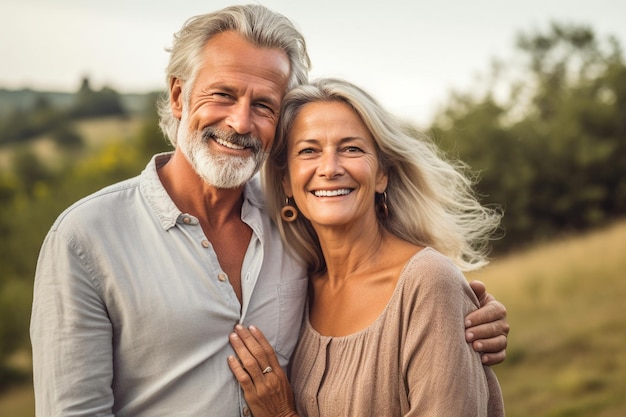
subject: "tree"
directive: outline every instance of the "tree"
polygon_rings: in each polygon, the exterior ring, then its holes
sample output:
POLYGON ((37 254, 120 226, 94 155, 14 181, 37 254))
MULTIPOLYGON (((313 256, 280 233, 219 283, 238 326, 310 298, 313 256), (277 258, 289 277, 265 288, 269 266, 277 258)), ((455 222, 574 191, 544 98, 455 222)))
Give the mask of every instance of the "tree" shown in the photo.
POLYGON ((76 101, 70 112, 72 116, 77 118, 94 117, 116 115, 127 115, 123 107, 118 93, 111 88, 105 86, 99 92, 92 90, 89 80, 86 76, 82 81, 81 86, 76 95, 76 101))
POLYGON ((65 111, 54 107, 51 103, 49 99, 40 93, 35 99, 32 108, 28 109, 23 109, 17 106, 0 124, 0 143, 10 143, 28 140, 54 129, 67 122, 67 116, 65 111))
POLYGON ((571 230, 581 230, 603 224, 626 212, 626 117, 626 67, 616 39, 601 43, 590 28, 582 25, 568 25, 553 23, 546 31, 518 35, 518 60, 496 63, 481 93, 456 93, 436 120, 433 129, 443 146, 458 155, 482 174, 478 189, 487 202, 503 205, 505 210, 504 224, 508 237, 496 247, 509 247, 571 230), (508 94, 502 94, 504 85, 508 94))

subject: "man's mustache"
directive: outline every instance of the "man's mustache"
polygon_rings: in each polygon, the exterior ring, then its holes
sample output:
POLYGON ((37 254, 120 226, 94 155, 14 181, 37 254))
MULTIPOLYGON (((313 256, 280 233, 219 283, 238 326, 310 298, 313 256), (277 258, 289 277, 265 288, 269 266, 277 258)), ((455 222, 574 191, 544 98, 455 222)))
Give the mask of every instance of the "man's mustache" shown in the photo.
POLYGON ((242 147, 249 148, 254 152, 262 152, 262 144, 261 140, 254 136, 249 134, 243 135, 237 133, 216 128, 210 126, 203 129, 202 134, 202 138, 205 142, 211 139, 219 139, 242 147))

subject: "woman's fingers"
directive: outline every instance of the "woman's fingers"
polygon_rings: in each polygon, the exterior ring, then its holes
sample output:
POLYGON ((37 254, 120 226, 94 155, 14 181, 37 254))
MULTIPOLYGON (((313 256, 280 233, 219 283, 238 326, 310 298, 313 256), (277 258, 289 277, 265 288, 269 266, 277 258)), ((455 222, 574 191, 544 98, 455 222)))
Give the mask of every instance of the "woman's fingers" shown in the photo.
POLYGON ((264 351, 265 356, 268 360, 268 364, 274 369, 281 366, 273 348, 262 332, 254 326, 249 326, 249 332, 264 351))
POLYGON ((261 331, 257 328, 253 326, 246 328, 240 325, 236 325, 234 331, 230 336, 230 342, 238 357, 241 365, 254 381, 256 381, 263 376, 280 368, 280 364, 274 350, 261 331))
POLYGON ((240 362, 236 357, 232 355, 228 357, 228 364, 232 372, 237 380, 240 384, 244 391, 249 391, 254 389, 254 384, 250 376, 246 370, 245 370, 240 362))
POLYGON ((253 380, 256 381, 263 376, 263 371, 269 366, 269 360, 265 352, 258 342, 254 338, 249 331, 241 326, 237 325, 234 332, 230 334, 229 339, 232 346, 239 359, 240 364, 253 380))
POLYGON ((234 356, 228 356, 228 363, 232 372, 242 387, 247 402, 256 417, 296 416, 293 394, 287 378, 272 347, 259 329, 253 326, 246 328, 238 324, 228 338, 238 358, 234 356))

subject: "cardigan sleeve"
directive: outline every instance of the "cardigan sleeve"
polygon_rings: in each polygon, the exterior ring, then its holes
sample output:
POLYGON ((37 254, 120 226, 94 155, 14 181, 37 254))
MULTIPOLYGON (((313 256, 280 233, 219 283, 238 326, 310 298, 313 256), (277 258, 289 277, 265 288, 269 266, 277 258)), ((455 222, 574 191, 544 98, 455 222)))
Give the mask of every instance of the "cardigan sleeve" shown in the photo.
POLYGON ((408 264, 404 272, 410 282, 411 290, 406 293, 404 322, 406 338, 403 345, 402 356, 402 370, 409 403, 408 416, 486 416, 489 393, 485 373, 480 357, 465 340, 464 331, 464 318, 467 313, 476 309, 478 305, 478 301, 461 272, 445 257, 437 252, 433 251, 418 263, 408 264))

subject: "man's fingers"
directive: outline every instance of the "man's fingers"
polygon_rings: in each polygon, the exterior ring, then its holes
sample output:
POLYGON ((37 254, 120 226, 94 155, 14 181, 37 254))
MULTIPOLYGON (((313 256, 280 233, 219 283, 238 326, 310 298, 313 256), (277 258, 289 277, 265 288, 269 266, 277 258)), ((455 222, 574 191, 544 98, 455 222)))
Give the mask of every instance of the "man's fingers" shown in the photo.
POLYGON ((481 306, 484 305, 483 299, 487 293, 486 292, 486 287, 484 283, 480 281, 474 280, 469 283, 469 284, 471 288, 474 292, 479 301, 481 306))
POLYGON ((506 321, 506 317, 507 313, 506 308, 502 303, 494 299, 478 309, 468 314, 465 321, 466 328, 477 327, 486 323, 506 321))
POLYGON ((484 365, 491 366, 499 364, 503 362, 506 358, 506 352, 507 351, 503 350, 501 351, 496 353, 482 354, 481 356, 481 360, 484 365))
POLYGON ((501 336, 488 339, 483 339, 477 340, 471 343, 473 347, 476 351, 483 353, 491 354, 498 353, 505 350, 507 346, 507 337, 501 336))
POLYGON ((505 340, 502 348, 506 348, 506 339, 509 333, 510 328, 509 324, 505 319, 499 320, 467 328, 465 333, 467 342, 482 341, 492 339, 505 340))

